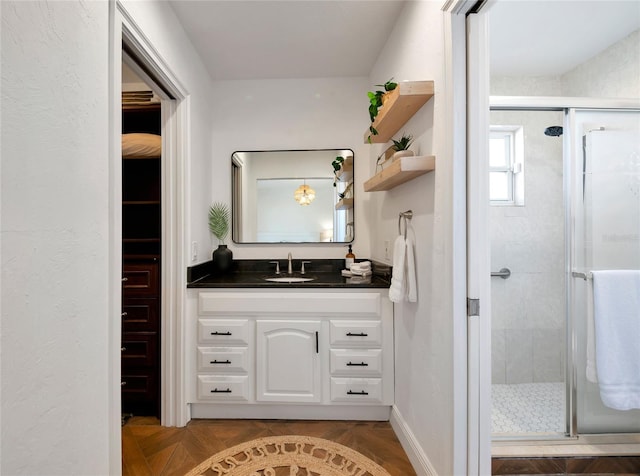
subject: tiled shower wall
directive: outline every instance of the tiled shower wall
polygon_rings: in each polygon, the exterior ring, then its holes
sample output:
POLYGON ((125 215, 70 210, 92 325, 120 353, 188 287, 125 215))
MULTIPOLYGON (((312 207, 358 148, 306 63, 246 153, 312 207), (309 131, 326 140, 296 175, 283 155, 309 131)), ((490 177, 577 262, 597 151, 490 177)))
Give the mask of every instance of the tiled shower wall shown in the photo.
POLYGON ((491 256, 492 271, 509 268, 512 274, 508 279, 492 277, 492 383, 558 382, 563 380, 565 337, 565 312, 564 235, 562 138, 544 136, 545 127, 562 125, 563 113, 556 111, 491 111, 491 124, 520 125, 524 126, 524 177, 525 181, 524 206, 492 206, 490 210, 491 256))

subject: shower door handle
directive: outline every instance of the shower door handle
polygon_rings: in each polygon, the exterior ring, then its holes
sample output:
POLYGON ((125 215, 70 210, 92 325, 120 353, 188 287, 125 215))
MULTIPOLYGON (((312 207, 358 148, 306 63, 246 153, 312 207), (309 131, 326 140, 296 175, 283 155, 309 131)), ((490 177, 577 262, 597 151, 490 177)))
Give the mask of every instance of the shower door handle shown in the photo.
POLYGON ((496 272, 491 272, 491 277, 501 277, 502 279, 506 279, 510 277, 511 273, 511 271, 507 268, 503 268, 496 272))

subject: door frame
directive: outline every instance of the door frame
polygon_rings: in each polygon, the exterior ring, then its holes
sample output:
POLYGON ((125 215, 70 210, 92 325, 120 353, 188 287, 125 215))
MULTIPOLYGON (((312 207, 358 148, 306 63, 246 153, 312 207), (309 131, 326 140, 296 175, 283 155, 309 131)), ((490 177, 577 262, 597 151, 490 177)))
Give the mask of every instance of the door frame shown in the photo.
POLYGON ((491 474, 491 332, 490 239, 488 226, 489 212, 488 160, 489 118, 489 26, 485 8, 481 13, 476 13, 467 17, 467 118, 467 283, 469 299, 478 299, 480 309, 468 316, 469 404, 469 440, 475 442, 476 446, 469 445, 470 474, 491 474))
POLYGON ((122 196, 121 132, 122 128, 121 107, 123 42, 141 67, 140 73, 144 79, 158 86, 162 107, 161 221, 161 315, 160 357, 161 363, 160 396, 160 419, 163 426, 182 426, 189 420, 188 409, 185 404, 184 353, 182 346, 184 331, 184 312, 186 288, 186 261, 184 232, 187 228, 187 212, 186 187, 189 127, 189 96, 188 92, 120 2, 109 2, 109 96, 109 197, 110 209, 109 232, 109 315, 113 317, 108 324, 109 342, 108 354, 110 391, 109 400, 109 454, 111 474, 121 474, 121 356, 122 196))
POLYGON ((454 205, 454 272, 459 274, 459 282, 465 285, 454 288, 454 386, 459 397, 454 400, 454 473, 472 475, 490 474, 491 461, 490 394, 490 340, 491 322, 485 304, 490 304, 489 281, 485 278, 489 276, 488 234, 485 225, 487 218, 477 206, 488 193, 488 184, 478 179, 478 168, 485 164, 488 153, 488 137, 483 132, 489 123, 488 102, 489 95, 488 84, 488 26, 485 8, 479 13, 486 0, 448 0, 441 9, 445 12, 445 71, 448 109, 447 114, 448 136, 452 138, 454 205), (483 303, 481 316, 468 311, 468 298, 478 299, 483 303), (484 140, 486 147, 479 147, 484 140))

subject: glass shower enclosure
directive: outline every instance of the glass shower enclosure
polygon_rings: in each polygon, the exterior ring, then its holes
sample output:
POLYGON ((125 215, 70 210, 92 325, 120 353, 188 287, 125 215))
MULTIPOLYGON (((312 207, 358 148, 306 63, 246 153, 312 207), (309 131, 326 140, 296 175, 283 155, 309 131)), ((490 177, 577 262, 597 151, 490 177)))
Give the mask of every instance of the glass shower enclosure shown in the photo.
POLYGON ((640 433, 640 409, 622 411, 608 408, 601 401, 598 384, 587 379, 587 351, 592 338, 588 325, 592 320, 592 301, 590 272, 595 270, 640 269, 640 112, 636 110, 592 110, 564 108, 544 109, 491 110, 491 188, 505 179, 500 174, 510 170, 511 192, 501 187, 493 198, 490 208, 492 285, 492 432, 494 439, 555 439, 587 434, 640 433), (512 163, 504 165, 503 150, 513 155, 512 163), (505 140, 505 130, 514 132, 505 140))
MULTIPOLYGON (((588 434, 617 433, 640 433, 640 409, 616 410, 605 406, 600 397, 599 383, 589 368, 599 338, 593 328, 593 284, 590 273, 596 270, 640 270, 640 111, 626 111, 570 110, 567 115, 571 131, 570 146, 572 152, 571 177, 572 225, 570 254, 570 315, 575 359, 571 370, 575 379, 575 405, 572 416, 571 433, 588 434)), ((628 358, 637 360, 640 350, 631 351, 628 358)))

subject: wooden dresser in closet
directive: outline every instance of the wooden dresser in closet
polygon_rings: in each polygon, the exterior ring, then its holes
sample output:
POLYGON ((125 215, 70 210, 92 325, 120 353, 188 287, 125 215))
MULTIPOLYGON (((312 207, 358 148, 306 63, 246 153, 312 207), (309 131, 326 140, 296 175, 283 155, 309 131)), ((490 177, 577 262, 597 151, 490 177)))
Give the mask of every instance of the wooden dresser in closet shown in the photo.
MULTIPOLYGON (((122 308, 122 327, 121 380, 122 410, 124 414, 159 416, 160 348, 160 313, 161 293, 160 289, 161 211, 160 181, 161 177, 161 159, 159 154, 155 156, 134 157, 123 155, 122 166, 122 236, 123 263, 122 308)), ((123 134, 133 133, 160 134, 161 129, 160 108, 160 104, 145 106, 123 106, 122 125, 123 134)))

